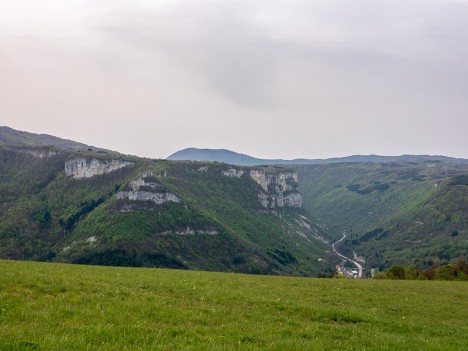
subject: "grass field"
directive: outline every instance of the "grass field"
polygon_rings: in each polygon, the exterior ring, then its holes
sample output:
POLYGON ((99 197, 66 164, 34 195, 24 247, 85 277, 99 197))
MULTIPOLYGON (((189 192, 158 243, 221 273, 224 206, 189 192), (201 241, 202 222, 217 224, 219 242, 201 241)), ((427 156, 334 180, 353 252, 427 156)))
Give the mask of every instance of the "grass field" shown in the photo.
POLYGON ((468 283, 462 282, 355 280, 298 278, 154 269, 101 267, 10 261, 0 261, 0 350, 302 350, 468 350, 468 283))

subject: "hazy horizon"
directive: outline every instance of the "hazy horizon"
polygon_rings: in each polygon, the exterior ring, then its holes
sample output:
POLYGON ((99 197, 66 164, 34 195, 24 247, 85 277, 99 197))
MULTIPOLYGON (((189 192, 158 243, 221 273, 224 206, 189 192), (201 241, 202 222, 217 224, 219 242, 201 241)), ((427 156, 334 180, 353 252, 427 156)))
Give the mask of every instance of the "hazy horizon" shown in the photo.
POLYGON ((388 2, 331 0, 253 1, 212 0, 110 1, 73 0, 65 2, 56 0, 18 0, 3 4, 0 19, 0 124, 19 130, 47 134, 142 157, 163 158, 188 147, 230 150, 263 159, 326 158, 359 155, 440 155, 468 159, 468 0, 399 0, 388 2))
MULTIPOLYGON (((203 151, 207 150, 212 151, 221 151, 232 152, 240 155, 245 156, 251 157, 259 159, 268 159, 272 160, 277 159, 287 160, 304 159, 318 159, 316 160, 325 159, 342 158, 358 156, 383 156, 387 157, 410 156, 438 156, 456 158, 467 159, 463 157, 456 157, 448 155, 432 154, 409 154, 389 155, 375 154, 371 153, 367 154, 353 154, 336 156, 332 156, 323 158, 301 157, 294 157, 287 159, 283 159, 278 157, 272 158, 267 158, 257 157, 256 155, 237 152, 236 150, 232 150, 223 148, 206 148, 202 147, 198 148, 189 146, 181 149, 177 150, 170 154, 164 157, 158 157, 155 159, 166 159, 175 154, 182 151, 193 149, 203 151)), ((53 135, 45 133, 33 133, 34 134, 42 135, 41 134, 59 138, 64 139, 57 135, 53 135)), ((101 148, 101 145, 87 145, 91 147, 101 148)), ((145 157, 137 154, 127 154, 130 155, 140 157, 145 157)), ((24 130, 18 130, 16 131, 31 133, 30 131, 24 130)), ((119 152, 125 154, 119 150, 113 149, 108 150, 113 151, 119 152)), ((12 128, 9 126, 4 126, 0 125, 0 129, 2 127, 12 128)), ((67 139, 69 140, 84 143, 82 141, 67 139)))

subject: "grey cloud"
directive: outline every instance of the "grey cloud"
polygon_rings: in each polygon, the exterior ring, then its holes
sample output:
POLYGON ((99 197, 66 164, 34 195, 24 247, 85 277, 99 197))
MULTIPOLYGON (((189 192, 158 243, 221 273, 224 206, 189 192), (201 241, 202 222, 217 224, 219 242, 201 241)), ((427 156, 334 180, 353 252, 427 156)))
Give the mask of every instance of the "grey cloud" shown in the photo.
MULTIPOLYGON (((459 156, 468 149, 462 130, 468 129, 466 114, 468 107, 468 7, 466 2, 435 0, 397 0, 390 2, 333 0, 249 1, 124 1, 86 2, 70 24, 66 25, 70 10, 58 22, 37 30, 27 29, 31 22, 0 27, 0 66, 4 79, 0 84, 0 114, 15 116, 36 115, 56 126, 60 118, 102 120, 100 126, 112 126, 111 120, 127 125, 125 143, 118 138, 123 133, 116 128, 109 143, 124 145, 128 152, 148 155, 146 150, 155 133, 161 143, 160 157, 185 146, 214 147, 229 147, 248 153, 263 152, 255 156, 285 157, 279 141, 288 147, 289 156, 328 156, 353 153, 445 153, 459 156), (24 39, 25 33, 34 37, 35 45, 24 39), (35 94, 31 87, 43 84, 43 89, 35 94), (177 137, 166 140, 162 129, 177 137), (413 137, 412 130, 419 130, 420 138, 413 137), (137 135, 138 142, 131 142, 131 135, 137 135), (454 140, 451 145, 445 142, 449 137, 454 140)), ((57 0, 45 0, 42 6, 50 6, 57 0)), ((99 145, 100 141, 82 140, 99 145)))
MULTIPOLYGON (((292 14, 311 18, 310 29, 312 38, 314 29, 324 23, 319 17, 321 13, 339 32, 349 30, 342 38, 338 37, 330 41, 300 41, 293 37, 276 39, 273 34, 252 21, 261 10, 254 6, 250 8, 243 2, 207 2, 202 3, 180 2, 168 11, 149 13, 140 11, 128 12, 110 20, 104 30, 119 41, 123 38, 137 46, 137 50, 153 50, 162 52, 181 65, 192 68, 210 82, 215 90, 241 104, 257 105, 263 108, 275 107, 279 98, 275 93, 281 85, 277 75, 286 68, 290 73, 301 77, 325 66, 332 71, 345 74, 355 72, 365 75, 375 75, 390 67, 383 75, 384 80, 397 69, 405 75, 412 71, 418 72, 417 65, 435 66, 434 58, 447 64, 459 58, 450 52, 436 52, 440 47, 432 33, 441 19, 428 17, 437 24, 426 23, 417 16, 419 10, 424 13, 427 5, 418 1, 411 3, 398 1, 383 6, 374 2, 362 1, 352 6, 348 2, 334 1, 327 7, 323 2, 315 3, 295 1, 290 7, 304 12, 292 14), (376 22, 376 34, 369 30, 369 23, 376 22), (409 32, 407 39, 405 33, 401 33, 407 27, 409 32), (292 67, 296 62, 301 69, 296 70, 292 67), (394 10, 407 11, 402 15, 394 10), (318 24, 313 23, 318 18, 318 24), (395 38, 393 31, 398 34, 395 38)), ((456 35, 463 35, 467 21, 453 24, 441 23, 455 34, 450 37, 461 45, 456 35)), ((277 25, 294 27, 295 23, 286 16, 277 25)), ((289 7, 288 2, 278 2, 277 12, 289 7)), ((447 17, 458 9, 448 10, 447 17)), ((466 57, 465 51, 460 57, 466 57)))

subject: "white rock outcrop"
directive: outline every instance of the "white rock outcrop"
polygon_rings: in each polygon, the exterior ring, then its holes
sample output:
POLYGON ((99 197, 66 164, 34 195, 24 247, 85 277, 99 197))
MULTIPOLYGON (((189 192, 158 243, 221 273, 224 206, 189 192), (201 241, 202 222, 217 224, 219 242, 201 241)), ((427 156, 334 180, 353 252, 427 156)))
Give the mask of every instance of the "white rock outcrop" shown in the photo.
POLYGON ((40 159, 52 157, 59 154, 59 152, 55 150, 40 149, 30 148, 6 148, 6 150, 12 151, 17 153, 26 154, 40 159))
POLYGON ((269 191, 269 185, 273 184, 277 192, 287 191, 290 190, 294 190, 294 187, 291 186, 291 184, 297 185, 298 180, 296 172, 289 171, 285 172, 281 172, 277 174, 268 174, 262 170, 251 170, 250 173, 251 178, 257 182, 265 191, 269 191))
POLYGON ((173 202, 180 203, 181 201, 176 195, 170 192, 165 190, 158 182, 145 179, 152 176, 154 174, 150 171, 146 171, 139 177, 131 181, 128 186, 128 189, 121 191, 117 192, 116 197, 119 199, 126 199, 132 201, 150 201, 154 203, 159 205, 168 202, 173 202))
POLYGON ((249 173, 243 169, 237 169, 232 167, 227 170, 222 171, 223 175, 231 177, 240 178, 245 174, 249 174, 254 181, 262 187, 263 191, 258 193, 258 199, 264 208, 273 209, 287 207, 302 207, 302 196, 298 190, 298 182, 297 173, 292 171, 288 171, 276 173, 268 173, 264 170, 255 169, 251 169, 249 173))
POLYGON ((174 202, 179 203, 182 201, 174 194, 169 192, 161 193, 155 193, 147 191, 119 191, 116 195, 118 199, 127 199, 131 201, 150 201, 156 204, 162 204, 166 202, 174 202))
POLYGON ((267 178, 265 171, 261 170, 251 170, 250 173, 251 178, 255 181, 266 191, 268 191, 269 180, 267 178))
POLYGON ((273 174, 269 174, 262 170, 251 170, 250 173, 251 178, 259 184, 264 191, 258 193, 258 198, 263 207, 271 209, 274 209, 286 207, 302 207, 302 196, 298 190, 298 182, 297 173, 290 171, 273 174))
POLYGON ((285 195, 283 195, 283 202, 284 206, 289 207, 296 207, 298 208, 302 207, 303 200, 302 196, 299 192, 295 192, 285 195))
POLYGON ((270 200, 269 196, 265 193, 261 192, 258 193, 258 198, 260 202, 263 207, 268 208, 270 207, 270 200))
POLYGON ((238 178, 240 178, 246 173, 244 170, 240 169, 231 168, 226 171, 223 171, 223 175, 226 176, 238 178))
POLYGON ((176 231, 165 231, 158 234, 161 235, 177 235, 186 236, 191 235, 189 236, 198 235, 207 235, 212 236, 217 235, 220 233, 218 231, 214 230, 196 230, 192 228, 188 227, 184 230, 176 231))
POLYGON ((122 168, 134 166, 134 162, 119 160, 102 160, 94 159, 78 158, 70 160, 65 163, 65 172, 66 176, 76 179, 90 178, 94 176, 109 173, 122 168))

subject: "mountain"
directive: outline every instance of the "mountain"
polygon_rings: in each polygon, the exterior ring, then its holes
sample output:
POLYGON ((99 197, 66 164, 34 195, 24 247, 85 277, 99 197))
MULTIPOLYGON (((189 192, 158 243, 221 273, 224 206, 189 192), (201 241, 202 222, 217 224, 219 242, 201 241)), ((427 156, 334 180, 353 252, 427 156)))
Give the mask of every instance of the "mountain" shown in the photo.
POLYGON ((295 171, 284 167, 245 167, 216 163, 183 161, 151 160, 80 146, 84 145, 53 137, 36 135, 3 128, 0 150, 0 258, 106 265, 163 267, 253 273, 315 276, 320 272, 332 272, 337 260, 330 252, 329 233, 302 208, 302 199, 295 171))
POLYGON ((213 150, 215 149, 206 149, 188 148, 177 152, 173 154, 166 159, 171 160, 186 160, 197 161, 220 162, 236 165, 250 166, 264 164, 269 164, 250 156, 233 152, 233 151, 222 149, 213 150))
POLYGON ((85 150, 89 148, 93 148, 96 150, 105 150, 103 149, 97 148, 81 143, 45 134, 38 134, 20 131, 4 126, 0 126, 0 146, 7 147, 53 147, 65 150, 85 150))
MULTIPOLYGON (((422 161, 416 156, 404 156, 397 162, 378 161, 377 156, 370 156, 375 161, 335 163, 239 166, 227 164, 235 158, 239 162, 257 162, 253 158, 223 150, 223 162, 156 160, 125 155, 54 137, 21 132, 3 126, 0 131, 0 258, 105 265, 163 267, 253 273, 312 276, 320 273, 331 274, 341 260, 332 252, 331 243, 346 235, 336 246, 345 255, 365 262, 364 267, 384 269, 397 264, 416 264, 423 267, 453 262, 468 254, 468 163, 453 159, 442 161, 430 157, 422 161)), ((192 155, 213 155, 220 155, 219 151, 192 150, 192 155)))
POLYGON ((167 160, 183 160, 202 161, 221 162, 236 165, 252 166, 261 165, 285 165, 308 164, 319 164, 342 163, 348 162, 351 163, 380 163, 403 162, 414 162, 437 161, 459 163, 463 163, 468 164, 468 159, 455 158, 443 156, 417 155, 388 156, 370 155, 357 155, 344 157, 324 159, 295 159, 291 160, 275 159, 258 159, 244 154, 240 154, 229 150, 221 149, 206 149, 188 148, 179 151, 169 156, 167 160))
POLYGON ((302 165, 295 168, 303 196, 304 207, 312 214, 329 227, 331 233, 336 233, 338 238, 344 230, 347 236, 339 250, 351 256, 357 255, 365 258, 367 268, 387 269, 391 266, 400 264, 405 265, 416 264, 421 267, 427 268, 433 265, 443 265, 467 256, 468 252, 468 165, 463 163, 425 161, 421 162, 371 163, 355 163, 320 165, 302 165))

